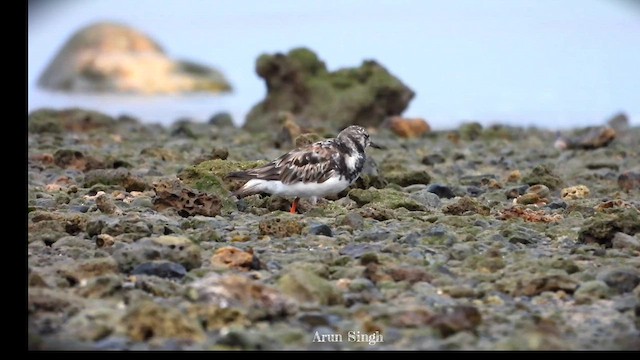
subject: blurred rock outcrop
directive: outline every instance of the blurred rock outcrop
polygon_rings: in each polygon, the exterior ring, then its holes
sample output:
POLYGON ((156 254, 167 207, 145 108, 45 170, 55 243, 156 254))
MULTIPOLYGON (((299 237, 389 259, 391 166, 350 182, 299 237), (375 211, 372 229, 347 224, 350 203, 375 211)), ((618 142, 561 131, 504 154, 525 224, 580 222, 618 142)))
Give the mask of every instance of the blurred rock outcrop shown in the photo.
POLYGON ((81 29, 70 38, 38 80, 39 86, 49 89, 73 92, 128 93, 152 94, 198 92, 226 92, 231 90, 231 86, 220 72, 212 68, 187 61, 177 61, 169 58, 157 42, 139 31, 125 25, 107 22, 93 24, 81 29))
POLYGON ((265 99, 254 106, 247 116, 244 128, 255 133, 278 123, 278 114, 282 111, 288 111, 296 117, 296 121, 301 127, 311 129, 325 129, 333 131, 341 129, 353 124, 365 126, 378 126, 389 116, 400 115, 408 106, 415 93, 378 63, 372 60, 366 60, 358 68, 347 68, 329 72, 324 62, 320 60, 314 52, 305 48, 296 48, 285 54, 263 54, 256 60, 256 72, 266 83, 268 93, 265 99))

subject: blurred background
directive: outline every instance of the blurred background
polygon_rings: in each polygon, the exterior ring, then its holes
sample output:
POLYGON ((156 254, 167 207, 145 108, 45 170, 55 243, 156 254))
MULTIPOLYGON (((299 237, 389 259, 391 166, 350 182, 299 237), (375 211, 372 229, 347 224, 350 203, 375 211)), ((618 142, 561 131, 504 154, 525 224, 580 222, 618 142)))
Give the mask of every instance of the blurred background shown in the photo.
POLYGON ((255 60, 262 53, 288 52, 292 47, 305 46, 316 52, 330 70, 346 67, 357 67, 366 59, 375 59, 417 93, 403 116, 424 118, 436 129, 450 129, 465 121, 477 121, 486 125, 498 123, 559 129, 602 124, 616 112, 626 112, 632 125, 640 125, 640 3, 630 0, 441 0, 333 0, 311 1, 287 0, 268 1, 258 0, 46 0, 29 2, 28 21, 28 111, 44 107, 59 108, 77 106, 98 110, 114 116, 131 115, 143 121, 168 124, 180 118, 206 121, 217 112, 230 112, 236 125, 241 125, 252 106, 264 98, 266 91, 264 81, 255 74, 255 60), (233 86, 233 93, 224 95, 142 96, 68 94, 40 89, 37 85, 38 78, 71 35, 81 28, 97 21, 117 21, 138 29, 157 41, 171 58, 190 60, 219 69, 233 86))

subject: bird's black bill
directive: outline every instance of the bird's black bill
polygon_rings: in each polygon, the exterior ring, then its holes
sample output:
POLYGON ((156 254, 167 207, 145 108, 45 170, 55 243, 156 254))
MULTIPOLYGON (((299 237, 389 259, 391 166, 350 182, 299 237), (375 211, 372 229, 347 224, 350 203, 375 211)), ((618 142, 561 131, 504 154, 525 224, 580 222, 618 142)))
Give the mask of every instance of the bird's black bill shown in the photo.
POLYGON ((370 142, 370 146, 377 149, 384 149, 382 150, 386 149, 386 147, 375 143, 374 142, 370 142))

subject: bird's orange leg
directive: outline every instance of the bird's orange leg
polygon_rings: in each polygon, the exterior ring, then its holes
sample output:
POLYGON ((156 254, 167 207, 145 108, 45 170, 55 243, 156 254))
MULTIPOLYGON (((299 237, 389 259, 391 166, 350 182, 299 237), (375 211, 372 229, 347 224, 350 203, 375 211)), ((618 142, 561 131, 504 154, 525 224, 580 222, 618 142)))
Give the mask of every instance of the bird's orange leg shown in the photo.
POLYGON ((290 212, 292 214, 296 214, 298 203, 300 199, 299 197, 296 197, 293 202, 291 207, 290 212))

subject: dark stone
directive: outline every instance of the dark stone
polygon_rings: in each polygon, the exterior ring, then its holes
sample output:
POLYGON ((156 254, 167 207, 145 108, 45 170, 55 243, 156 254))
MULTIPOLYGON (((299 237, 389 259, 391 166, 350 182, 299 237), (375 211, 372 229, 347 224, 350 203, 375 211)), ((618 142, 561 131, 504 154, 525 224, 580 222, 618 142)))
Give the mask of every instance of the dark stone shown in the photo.
POLYGON ((545 206, 548 208, 553 209, 551 210, 561 209, 565 209, 567 208, 567 204, 565 201, 561 200, 555 200, 545 206))
POLYGON ((320 225, 315 225, 310 228, 310 232, 308 232, 312 235, 322 235, 330 237, 334 236, 330 227, 324 224, 318 224, 320 225))
POLYGON ((597 279, 603 281, 612 289, 619 294, 630 292, 640 283, 640 271, 632 268, 617 268, 613 269, 608 269, 604 270, 598 274, 597 279))
POLYGON ((445 198, 449 199, 455 197, 455 195, 453 191, 448 187, 444 185, 436 184, 432 184, 428 186, 427 191, 428 191, 435 194, 440 198, 445 198))
POLYGON ((70 206, 69 211, 72 212, 86 213, 89 209, 91 207, 84 205, 73 205, 75 206, 70 206))
POLYGON ((470 196, 475 197, 476 197, 486 192, 485 191, 485 190, 475 186, 471 186, 467 187, 467 192, 470 196))
POLYGON ((625 191, 629 191, 635 189, 640 189, 640 173, 628 171, 619 175, 617 182, 619 187, 625 191))
POLYGON ((165 278, 181 278, 185 276, 187 271, 182 265, 173 262, 163 261, 155 261, 140 264, 135 267, 131 272, 132 275, 151 275, 160 277, 165 278))
POLYGON ((444 163, 445 159, 442 155, 438 154, 428 154, 430 155, 425 155, 422 159, 422 164, 432 166, 436 164, 444 163))

